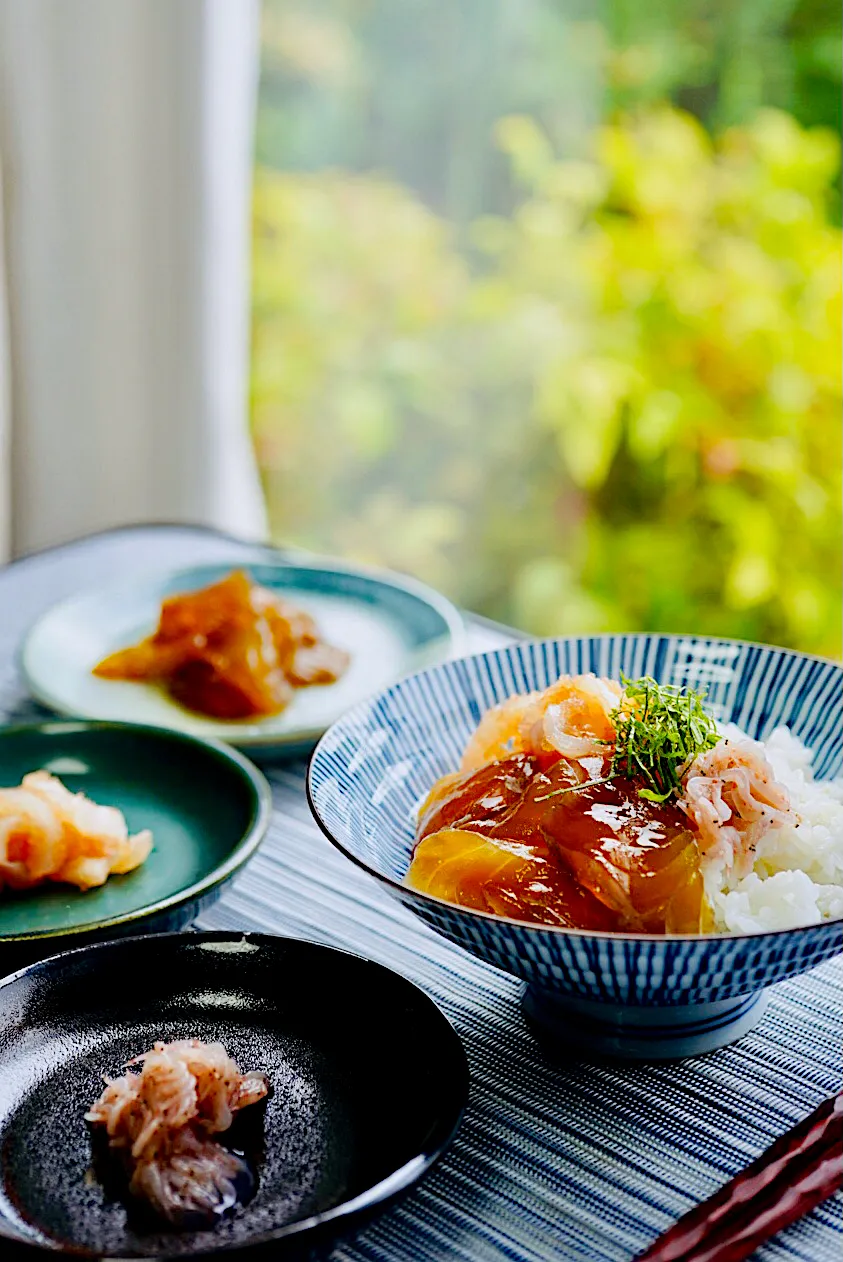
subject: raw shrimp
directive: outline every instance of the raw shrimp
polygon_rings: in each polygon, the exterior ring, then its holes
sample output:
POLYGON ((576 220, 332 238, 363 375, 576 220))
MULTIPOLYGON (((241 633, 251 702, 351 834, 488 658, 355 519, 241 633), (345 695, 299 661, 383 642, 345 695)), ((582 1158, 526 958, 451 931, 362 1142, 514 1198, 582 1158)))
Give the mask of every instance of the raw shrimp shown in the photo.
POLYGON ((121 1150, 131 1174, 129 1191, 148 1202, 158 1214, 175 1225, 189 1225, 192 1215, 208 1219, 225 1211, 241 1199, 238 1189, 251 1177, 242 1159, 209 1138, 228 1130, 238 1111, 264 1098, 268 1092, 267 1076, 255 1071, 243 1075, 222 1044, 191 1039, 170 1043, 156 1042, 151 1050, 129 1061, 125 1075, 106 1081, 105 1089, 86 1115, 88 1122, 104 1127, 110 1148, 121 1150))
POLYGON ((0 892, 4 886, 17 890, 28 889, 47 880, 71 883, 84 890, 104 883, 110 875, 127 873, 143 863, 152 849, 152 835, 147 829, 130 837, 123 814, 115 808, 97 804, 80 793, 74 795, 55 777, 43 771, 26 774, 20 787, 0 789, 0 892))
POLYGON ((201 1135, 188 1127, 176 1132, 165 1156, 139 1161, 135 1167, 129 1188, 133 1195, 149 1204, 157 1213, 175 1228, 207 1227, 229 1210, 248 1199, 254 1184, 253 1177, 242 1157, 209 1138, 201 1135))
POLYGON ((768 829, 780 827, 794 818, 787 790, 776 779, 772 768, 757 743, 747 739, 737 741, 724 739, 711 749, 698 755, 685 774, 683 795, 678 804, 698 829, 700 847, 706 857, 740 877, 747 875, 753 868, 755 846, 768 829))

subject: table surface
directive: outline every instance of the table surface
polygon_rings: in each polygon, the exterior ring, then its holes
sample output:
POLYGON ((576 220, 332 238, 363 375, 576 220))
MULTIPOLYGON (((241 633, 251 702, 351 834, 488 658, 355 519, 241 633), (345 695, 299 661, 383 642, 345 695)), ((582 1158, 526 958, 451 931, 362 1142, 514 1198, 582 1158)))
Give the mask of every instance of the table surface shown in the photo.
MULTIPOLYGON (((304 792, 305 761, 264 765, 275 797, 271 832, 253 862, 198 924, 206 928, 278 932, 344 947, 382 962, 420 984, 445 1010, 465 1044, 471 1071, 471 1100, 457 1139, 430 1176, 398 1205, 329 1253, 331 1262, 429 1262, 434 1259, 627 1262, 681 1214, 705 1198, 840 1085, 841 988, 843 956, 772 989, 769 1007, 759 1027, 738 1044, 698 1059, 657 1065, 567 1062, 549 1058, 528 1035, 518 1005, 519 983, 436 935, 325 841, 309 815, 304 792)), ((255 549, 211 532, 185 527, 138 527, 103 534, 23 559, 0 571, 0 710, 6 723, 34 720, 46 713, 26 697, 15 664, 15 651, 27 626, 54 602, 84 587, 147 571, 252 557, 255 549)), ((839 1194, 756 1252, 756 1262, 840 1262, 843 1197, 839 1194)), ((472 648, 489 648, 504 637, 477 623, 471 628, 472 648)))

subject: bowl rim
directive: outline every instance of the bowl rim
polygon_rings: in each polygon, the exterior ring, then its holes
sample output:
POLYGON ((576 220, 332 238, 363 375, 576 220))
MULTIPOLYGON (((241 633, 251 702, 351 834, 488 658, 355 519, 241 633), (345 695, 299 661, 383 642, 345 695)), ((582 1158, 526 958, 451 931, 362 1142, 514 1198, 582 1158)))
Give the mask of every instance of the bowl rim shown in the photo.
POLYGON ((819 936, 843 925, 843 915, 814 924, 744 933, 644 934, 621 931, 599 933, 579 928, 548 925, 501 916, 457 904, 412 887, 384 873, 358 856, 334 835, 322 817, 316 804, 313 777, 314 764, 334 729, 352 720, 379 699, 397 692, 410 682, 435 671, 447 670, 459 662, 496 658, 512 649, 532 645, 574 643, 632 637, 672 641, 692 638, 712 644, 739 645, 763 649, 832 666, 843 676, 843 664, 833 659, 759 642, 691 633, 617 632, 591 635, 551 637, 520 637, 501 647, 441 662, 407 675, 387 688, 350 708, 328 730, 313 749, 308 760, 305 787, 309 809, 324 836, 351 862, 384 885, 403 903, 416 901, 479 921, 500 925, 511 925, 519 929, 566 938, 585 939, 609 943, 620 941, 640 944, 749 942, 811 931, 819 936))
MULTIPOLYGON (((59 965, 68 958, 153 942, 158 945, 167 940, 186 947, 208 942, 235 943, 254 943, 257 947, 270 950, 286 943, 320 952, 346 956, 382 973, 388 974, 411 989, 422 1006, 427 1008, 432 1019, 440 1022, 443 1036, 450 1041, 453 1057, 458 1064, 457 1074, 448 1078, 456 1104, 450 1124, 438 1127, 432 1142, 428 1140, 428 1150, 357 1195, 325 1210, 314 1213, 237 1244, 221 1244, 203 1252, 183 1255, 201 1259, 216 1255, 223 1257, 265 1249, 273 1243, 308 1235, 333 1224, 356 1219, 391 1203, 426 1177, 451 1146, 463 1122, 469 1102, 471 1075, 467 1054, 460 1035, 438 1001, 421 985, 397 969, 354 950, 294 934, 232 929, 201 929, 126 936, 69 948, 31 962, 0 979, 0 992, 18 980, 47 967, 59 965)), ((52 1251, 38 1241, 19 1241, 0 1232, 0 1240, 31 1250, 33 1258, 39 1253, 48 1256, 52 1251)), ((85 1259, 99 1259, 101 1255, 85 1248, 57 1249, 56 1256, 71 1255, 85 1259)), ((116 1255, 111 1262, 132 1262, 130 1255, 116 1255)))
POLYGON ((187 904, 225 883, 252 857, 268 831, 272 814, 272 792, 266 777, 245 755, 218 740, 200 737, 157 725, 120 721, 59 718, 0 728, 0 741, 23 734, 42 732, 46 735, 70 734, 82 730, 131 732, 180 744, 201 748, 236 770, 245 786, 249 789, 251 810, 248 826, 227 857, 203 877, 189 886, 143 907, 81 924, 0 936, 0 952, 4 945, 45 942, 99 932, 145 919, 187 904))

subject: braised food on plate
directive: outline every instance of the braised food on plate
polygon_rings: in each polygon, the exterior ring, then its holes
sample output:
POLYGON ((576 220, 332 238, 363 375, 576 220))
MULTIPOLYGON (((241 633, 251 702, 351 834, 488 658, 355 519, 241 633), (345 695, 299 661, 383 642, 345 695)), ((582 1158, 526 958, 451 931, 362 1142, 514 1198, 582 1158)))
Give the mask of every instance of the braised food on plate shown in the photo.
POLYGON ((615 681, 589 674, 563 677, 542 692, 513 696, 486 712, 468 743, 459 770, 436 781, 420 809, 416 844, 406 882, 413 888, 468 908, 534 923, 602 932, 663 933, 752 932, 803 925, 843 916, 843 781, 814 781, 810 753, 783 727, 773 732, 765 743, 753 741, 732 726, 719 726, 706 711, 701 694, 644 679, 615 681))
POLYGON ((163 601, 156 631, 142 642, 109 655, 94 668, 94 675, 108 679, 162 684, 174 699, 192 711, 227 720, 277 714, 289 704, 296 688, 333 683, 347 670, 348 653, 321 640, 313 618, 252 581, 244 571, 235 571, 224 579, 198 591, 175 595, 163 601))
POLYGON ((26 890, 48 881, 70 883, 83 890, 104 884, 110 875, 130 872, 144 862, 152 849, 153 839, 149 829, 130 836, 123 814, 116 808, 97 804, 82 794, 70 792, 59 779, 42 770, 25 775, 20 786, 0 789, 0 889, 26 890))
POLYGON ((214 1139, 228 1131, 239 1111, 265 1098, 270 1090, 267 1076, 257 1070, 242 1074, 222 1044, 190 1039, 170 1043, 156 1042, 151 1050, 128 1061, 124 1076, 105 1080, 105 1089, 84 1117, 106 1137, 110 1153, 119 1161, 128 1180, 128 1192, 172 1226, 190 1229, 209 1226, 252 1195, 255 1179, 243 1155, 214 1139))

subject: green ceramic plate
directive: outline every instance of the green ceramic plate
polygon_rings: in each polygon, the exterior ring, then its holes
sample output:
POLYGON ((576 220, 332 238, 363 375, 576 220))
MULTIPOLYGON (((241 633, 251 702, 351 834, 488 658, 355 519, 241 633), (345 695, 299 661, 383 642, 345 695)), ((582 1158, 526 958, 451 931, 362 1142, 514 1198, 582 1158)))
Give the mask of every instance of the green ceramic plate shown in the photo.
POLYGON ((22 893, 0 891, 0 974, 9 971, 13 944, 29 943, 31 954, 46 955, 90 939, 183 926, 214 898, 255 851, 269 824, 271 797, 265 778, 247 759, 225 746, 166 730, 130 724, 90 722, 51 722, 0 730, 0 787, 16 786, 27 772, 43 768, 59 777, 68 789, 124 811, 130 832, 151 828, 155 847, 146 862, 131 874, 110 877, 104 886, 83 893, 70 885, 53 884, 22 893))

